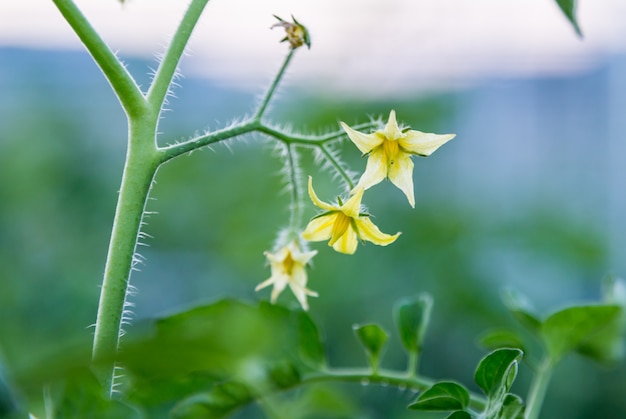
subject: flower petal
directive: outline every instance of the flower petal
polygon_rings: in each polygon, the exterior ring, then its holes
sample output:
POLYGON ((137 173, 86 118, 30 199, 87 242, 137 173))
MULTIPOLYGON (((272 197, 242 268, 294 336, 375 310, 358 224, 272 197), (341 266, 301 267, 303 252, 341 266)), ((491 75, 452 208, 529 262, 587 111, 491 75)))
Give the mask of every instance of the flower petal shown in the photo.
POLYGON ((338 212, 335 222, 331 231, 331 237, 328 245, 333 245, 337 240, 345 234, 353 219, 341 212, 338 212))
POLYGON ((297 251, 292 251, 292 259, 297 262, 303 265, 303 266, 307 264, 318 252, 316 250, 314 251, 304 252, 304 253, 297 251))
POLYGON ((273 265, 274 264, 282 264, 289 252, 289 249, 286 247, 282 247, 279 251, 274 254, 273 254, 269 252, 264 252, 264 254, 269 262, 273 265))
POLYGON ((357 248, 358 241, 357 240, 357 235, 351 223, 345 232, 332 246, 335 251, 346 254, 354 254, 357 248))
POLYGON ((388 176, 391 182, 403 191, 409 202, 412 207, 415 207, 413 180, 413 163, 409 154, 405 153, 398 153, 395 164, 390 166, 388 176))
POLYGON ((362 197, 363 197, 364 189, 362 188, 356 189, 355 187, 354 193, 340 208, 341 212, 347 216, 351 218, 357 218, 359 215, 362 197))
POLYGON ((395 235, 391 235, 381 232, 375 224, 371 221, 369 217, 362 217, 355 221, 357 230, 358 237, 363 240, 369 241, 373 243, 378 245, 385 246, 394 242, 401 233, 396 233, 395 235))
POLYGON ((428 156, 438 149, 439 147, 455 137, 455 134, 447 134, 441 135, 430 133, 425 133, 418 131, 410 130, 412 131, 407 132, 404 137, 398 140, 400 145, 405 151, 422 156, 428 156))
POLYGON ((307 298, 306 288, 302 287, 293 283, 289 283, 290 287, 292 291, 292 292, 300 304, 302 308, 304 311, 308 311, 309 308, 307 298))
POLYGON ((357 147, 361 152, 365 154, 369 152, 374 148, 381 144, 384 140, 380 136, 375 133, 369 134, 365 134, 360 132, 353 129, 343 122, 340 122, 341 127, 342 127, 350 139, 357 147))
POLYGON ((285 288, 289 281, 289 276, 281 274, 282 275, 272 275, 276 277, 276 279, 274 282, 274 286, 272 290, 270 299, 273 305, 275 303, 278 297, 282 292, 285 288))
POLYGON ((337 212, 322 215, 311 220, 304 231, 301 235, 304 240, 311 241, 320 241, 329 239, 332 233, 332 229, 337 217, 337 212))
POLYGON ((377 147, 369 155, 365 171, 361 177, 353 192, 360 188, 367 189, 379 183, 387 177, 388 167, 387 161, 383 147, 377 147))
POLYGON ((259 284, 255 287, 255 291, 258 291, 267 287, 268 286, 273 284, 276 280, 275 275, 271 276, 271 277, 259 284))
POLYGON ((388 121, 383 132, 385 137, 389 140, 395 140, 400 139, 403 135, 397 123, 396 118, 395 110, 391 110, 388 121))
POLYGON ((292 291, 295 296, 304 310, 307 311, 308 309, 307 295, 317 296, 317 293, 306 289, 307 275, 304 266, 298 265, 293 271, 291 280, 289 284, 292 291))
POLYGON ((313 177, 309 176, 308 181, 308 192, 311 199, 314 204, 318 207, 328 211, 333 211, 338 209, 338 207, 331 205, 320 200, 313 189, 312 182, 312 178, 313 177))

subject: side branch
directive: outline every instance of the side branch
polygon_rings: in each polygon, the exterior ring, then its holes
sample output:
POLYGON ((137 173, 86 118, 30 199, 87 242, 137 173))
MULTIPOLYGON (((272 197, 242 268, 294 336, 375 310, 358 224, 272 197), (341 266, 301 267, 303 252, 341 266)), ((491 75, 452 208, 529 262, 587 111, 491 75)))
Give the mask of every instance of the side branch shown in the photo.
POLYGON ((286 70, 290 63, 296 49, 291 48, 282 65, 279 71, 267 92, 253 118, 254 119, 260 120, 265 112, 269 103, 275 92, 277 88, 280 81, 284 75, 286 70))
MULTIPOLYGON (((275 128, 266 125, 260 124, 258 128, 258 131, 266 134, 286 143, 294 144, 313 145, 319 145, 336 140, 346 135, 345 132, 341 130, 322 135, 301 135, 286 133, 275 128)), ((354 129, 359 130, 371 129, 379 126, 379 122, 370 122, 368 123, 360 124, 353 127, 354 129)))
POLYGON ((160 148, 157 150, 160 154, 160 164, 164 163, 174 158, 179 156, 209 145, 258 130, 259 126, 258 122, 254 121, 247 121, 235 126, 216 131, 205 135, 193 138, 187 141, 160 148))
MULTIPOLYGON (((335 159, 324 146, 327 143, 340 138, 346 134, 342 130, 319 136, 307 136, 290 134, 268 126, 263 123, 258 119, 253 117, 253 118, 231 127, 220 130, 182 142, 159 148, 160 158, 160 163, 164 163, 176 157, 193 151, 200 148, 213 144, 238 136, 253 132, 260 132, 276 139, 287 145, 300 144, 314 146, 319 148, 324 156, 330 161, 332 165, 337 167, 338 171, 346 180, 349 185, 353 186, 349 177, 335 160, 335 159)), ((355 129, 364 129, 377 127, 379 123, 371 122, 355 126, 355 129)))
POLYGON ((209 0, 193 0, 189 6, 181 22, 176 31, 160 65, 147 95, 149 104, 155 108, 160 109, 164 101, 182 55, 192 33, 205 7, 209 0))
POLYGON ((118 98, 127 115, 131 116, 140 114, 145 109, 146 101, 140 89, 133 78, 104 41, 98 34, 86 18, 77 7, 72 0, 52 0, 65 19, 77 35, 102 71, 118 98))
MULTIPOLYGON (((371 384, 388 385, 420 392, 425 390, 433 385, 435 381, 429 378, 423 377, 411 377, 388 370, 383 369, 374 375, 370 370, 358 369, 350 369, 332 368, 324 372, 316 373, 303 377, 301 384, 308 384, 320 382, 355 382, 363 384, 371 384)), ((487 405, 487 400, 481 395, 470 393, 470 398, 469 407, 479 410, 483 410, 487 405)))
POLYGON ((349 190, 354 189, 354 183, 347 171, 343 168, 341 164, 328 148, 323 143, 319 148, 320 153, 343 179, 346 183, 349 190))

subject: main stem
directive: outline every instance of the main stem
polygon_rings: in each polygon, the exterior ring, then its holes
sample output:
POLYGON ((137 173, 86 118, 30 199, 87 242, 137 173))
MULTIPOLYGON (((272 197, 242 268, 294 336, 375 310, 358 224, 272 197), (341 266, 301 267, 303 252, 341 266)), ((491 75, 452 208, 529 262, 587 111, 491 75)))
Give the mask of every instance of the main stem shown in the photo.
POLYGON ((95 372, 107 391, 112 391, 115 357, 118 347, 129 278, 138 237, 141 227, 143 215, 151 184, 159 164, 154 141, 155 135, 153 118, 143 118, 130 123, 129 144, 119 194, 104 273, 97 316, 93 348, 93 361, 95 372))
POLYGON ((541 409, 552 374, 554 366, 551 360, 547 359, 541 364, 536 373, 530 387, 529 394, 527 398, 527 406, 525 414, 525 419, 538 419, 541 409))

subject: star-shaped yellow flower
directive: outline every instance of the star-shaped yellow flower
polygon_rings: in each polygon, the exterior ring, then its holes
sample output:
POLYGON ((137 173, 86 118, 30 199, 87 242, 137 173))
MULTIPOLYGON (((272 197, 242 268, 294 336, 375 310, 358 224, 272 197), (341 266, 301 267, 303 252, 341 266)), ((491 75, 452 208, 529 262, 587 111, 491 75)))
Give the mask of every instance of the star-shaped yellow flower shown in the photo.
POLYGON ((306 288, 307 279, 306 266, 312 258, 316 255, 317 251, 301 252, 296 242, 292 241, 287 245, 283 247, 274 254, 265 251, 265 255, 270 264, 271 270, 271 277, 260 284, 255 289, 256 292, 270 285, 274 285, 271 295, 271 302, 274 303, 280 294, 288 284, 297 299, 304 310, 308 310, 307 296, 311 296, 318 297, 317 293, 306 288))
POLYGON ((314 204, 326 211, 311 220, 302 235, 305 240, 312 241, 321 241, 330 239, 329 243, 338 253, 353 254, 358 246, 357 238, 369 241, 375 244, 385 246, 395 241, 400 234, 391 235, 382 233, 374 223, 370 220, 369 215, 359 213, 364 189, 359 187, 346 203, 335 205, 331 205, 320 200, 315 193, 312 186, 312 178, 309 177, 308 189, 309 195, 314 204))
POLYGON ((359 188, 367 189, 387 178, 405 194, 411 206, 415 206, 412 175, 413 171, 413 163, 410 155, 428 156, 445 143, 455 137, 455 134, 440 135, 412 130, 401 130, 397 124, 395 111, 392 110, 385 128, 370 134, 365 134, 350 128, 347 124, 340 122, 341 126, 346 132, 351 141, 357 146, 362 153, 369 154, 366 169, 352 193, 356 193, 359 188))

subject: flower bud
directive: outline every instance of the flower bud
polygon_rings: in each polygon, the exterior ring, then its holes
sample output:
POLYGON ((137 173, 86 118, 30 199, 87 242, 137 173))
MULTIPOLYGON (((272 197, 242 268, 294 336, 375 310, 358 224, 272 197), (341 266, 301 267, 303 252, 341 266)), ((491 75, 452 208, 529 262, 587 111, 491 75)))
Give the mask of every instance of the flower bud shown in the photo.
POLYGON ((301 24, 292 16, 293 23, 286 21, 275 15, 274 16, 279 22, 273 25, 271 28, 278 27, 283 27, 286 32, 286 36, 280 42, 288 41, 292 49, 296 49, 304 45, 306 45, 309 49, 311 44, 309 32, 305 26, 301 24))

